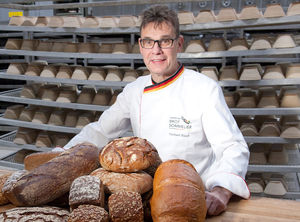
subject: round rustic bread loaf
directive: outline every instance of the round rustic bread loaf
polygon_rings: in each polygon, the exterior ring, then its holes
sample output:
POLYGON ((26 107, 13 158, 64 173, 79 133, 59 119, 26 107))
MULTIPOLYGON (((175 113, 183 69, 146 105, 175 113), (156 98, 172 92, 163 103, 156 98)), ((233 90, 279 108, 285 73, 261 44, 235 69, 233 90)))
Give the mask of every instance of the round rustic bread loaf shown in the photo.
POLYGON ((115 139, 109 143, 103 148, 99 157, 100 161, 102 167, 108 170, 115 172, 136 172, 147 168, 156 163, 158 157, 158 153, 156 149, 150 142, 145 139, 140 138, 136 137, 122 137, 124 138, 115 139))
POLYGON ((103 182, 104 186, 105 192, 110 194, 112 193, 116 193, 122 191, 129 191, 136 192, 142 194, 152 189, 152 184, 153 180, 151 176, 148 174, 144 172, 128 173, 120 173, 108 171, 102 168, 100 168, 95 170, 89 175, 98 177, 103 182))
POLYGON ((205 220, 206 213, 205 190, 203 183, 200 176, 192 165, 186 161, 175 159, 174 160, 170 160, 163 163, 159 166, 155 174, 153 184, 153 195, 150 202, 151 208, 151 214, 154 222, 163 221, 193 221, 201 222, 205 220))
POLYGON ((90 205, 80 205, 80 206, 71 212, 69 216, 68 222, 109 222, 109 215, 104 208, 98 206, 90 205))
POLYGON ((140 194, 135 192, 132 192, 122 191, 111 195, 108 200, 109 213, 110 219, 113 222, 126 222, 130 221, 139 222, 144 222, 144 217, 142 199, 140 194))

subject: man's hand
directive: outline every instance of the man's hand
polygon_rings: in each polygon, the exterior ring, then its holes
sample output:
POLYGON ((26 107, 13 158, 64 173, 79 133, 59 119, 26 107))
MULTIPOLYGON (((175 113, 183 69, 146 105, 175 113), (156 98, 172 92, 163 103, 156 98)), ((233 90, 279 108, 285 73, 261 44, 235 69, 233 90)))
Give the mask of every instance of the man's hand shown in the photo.
POLYGON ((227 209, 227 205, 232 195, 232 193, 228 190, 222 187, 216 186, 218 187, 214 187, 211 191, 206 191, 206 197, 207 214, 210 215, 218 215, 227 209))

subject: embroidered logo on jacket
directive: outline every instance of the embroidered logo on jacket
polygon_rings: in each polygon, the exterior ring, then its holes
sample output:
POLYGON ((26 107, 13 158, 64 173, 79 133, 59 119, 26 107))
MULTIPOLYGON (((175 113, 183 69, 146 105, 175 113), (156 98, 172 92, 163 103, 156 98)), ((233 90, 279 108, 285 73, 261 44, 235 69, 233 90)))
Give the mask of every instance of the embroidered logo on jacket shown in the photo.
POLYGON ((169 120, 169 134, 172 136, 189 137, 190 135, 189 136, 191 127, 192 129, 191 121, 188 120, 182 116, 180 117, 170 117, 169 120))

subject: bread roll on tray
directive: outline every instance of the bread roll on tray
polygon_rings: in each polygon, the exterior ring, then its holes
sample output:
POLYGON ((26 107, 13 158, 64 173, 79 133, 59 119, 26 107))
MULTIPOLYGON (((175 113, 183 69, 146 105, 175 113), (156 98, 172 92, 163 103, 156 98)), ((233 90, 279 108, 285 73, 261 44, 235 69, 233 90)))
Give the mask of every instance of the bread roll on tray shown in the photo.
POLYGON ((195 169, 191 164, 184 160, 174 159, 175 160, 170 160, 163 163, 159 166, 155 174, 153 184, 153 194, 150 203, 153 222, 163 222, 178 221, 201 222, 205 220, 206 214, 205 189, 202 181, 199 175, 195 169))
POLYGON ((96 146, 84 144, 79 144, 63 152, 58 156, 30 171, 23 174, 9 183, 6 182, 2 190, 7 198, 16 206, 36 206, 48 203, 66 193, 70 190, 71 183, 78 177, 83 175, 87 175, 100 166, 98 161, 99 150, 96 146))
POLYGON ((140 138, 136 137, 124 137, 122 138, 116 139, 107 144, 102 150, 99 157, 100 161, 102 167, 108 170, 115 172, 135 172, 146 169, 156 163, 159 157, 158 153, 156 149, 150 142, 145 139, 140 138))

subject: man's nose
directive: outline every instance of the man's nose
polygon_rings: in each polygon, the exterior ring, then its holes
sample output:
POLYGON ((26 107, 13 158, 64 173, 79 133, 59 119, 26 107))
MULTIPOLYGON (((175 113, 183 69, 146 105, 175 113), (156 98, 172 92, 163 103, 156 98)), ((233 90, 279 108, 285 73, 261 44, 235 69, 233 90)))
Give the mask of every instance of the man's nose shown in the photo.
POLYGON ((162 51, 161 47, 160 47, 158 42, 155 42, 153 47, 152 50, 154 53, 160 53, 162 51))

